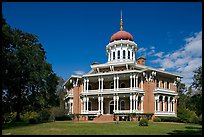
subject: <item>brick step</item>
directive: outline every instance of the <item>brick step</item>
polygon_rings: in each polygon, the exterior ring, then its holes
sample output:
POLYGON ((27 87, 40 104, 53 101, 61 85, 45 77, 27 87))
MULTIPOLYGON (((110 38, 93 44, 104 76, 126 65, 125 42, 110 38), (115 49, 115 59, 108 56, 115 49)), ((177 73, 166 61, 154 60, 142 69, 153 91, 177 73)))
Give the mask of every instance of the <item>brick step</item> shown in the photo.
POLYGON ((96 117, 92 120, 94 121, 98 121, 96 122, 103 121, 114 121, 114 116, 112 115, 100 115, 96 117))

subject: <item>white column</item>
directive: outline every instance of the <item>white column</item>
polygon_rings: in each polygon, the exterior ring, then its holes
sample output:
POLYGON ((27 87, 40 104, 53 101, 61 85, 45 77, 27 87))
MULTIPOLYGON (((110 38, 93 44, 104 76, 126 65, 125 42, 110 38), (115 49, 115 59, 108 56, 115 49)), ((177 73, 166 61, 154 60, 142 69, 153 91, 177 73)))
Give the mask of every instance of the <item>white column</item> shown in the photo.
POLYGON ((134 81, 132 82, 134 82, 133 85, 135 90, 135 73, 133 76, 134 81))
POLYGON ((119 96, 116 96, 117 98, 116 97, 117 101, 117 111, 118 113, 119 103, 119 96))
POLYGON ((118 50, 116 50, 115 53, 115 59, 118 60, 118 50))
POLYGON ((86 110, 88 114, 88 108, 89 96, 88 98, 87 96, 86 101, 87 105, 86 103, 87 107, 86 110))
POLYGON ((113 60, 113 51, 111 49, 111 60, 113 60))
POLYGON ((100 104, 101 100, 101 98, 102 97, 98 96, 98 110, 100 113, 101 115, 101 108, 100 110, 101 102, 100 104))
POLYGON ((143 111, 143 98, 144 96, 142 94, 141 101, 141 111, 143 111))
POLYGON ((168 112, 170 112, 170 97, 168 97, 168 112))
POLYGON ((117 76, 117 91, 119 91, 119 76, 117 76))
POLYGON ((114 91, 116 91, 116 78, 114 74, 114 91))
POLYGON ((130 51, 130 60, 132 60, 132 51, 130 51))
POLYGON ((132 74, 130 74, 130 90, 132 90, 132 74))
POLYGON ((157 103, 157 97, 155 95, 155 113, 157 111, 156 107, 157 103))
POLYGON ((83 105, 84 103, 83 107, 83 111, 85 114, 86 110, 86 97, 84 97, 83 100, 83 105))
POLYGON ((110 50, 108 53, 108 61, 110 61, 110 50))
POLYGON ((162 104, 163 108, 163 112, 165 108, 164 102, 165 104, 165 96, 163 96, 162 101, 163 106, 162 104))
POLYGON ((136 88, 138 88, 138 73, 136 76, 136 88))
POLYGON ((103 95, 101 98, 101 114, 103 114, 103 95))
POLYGON ((101 88, 100 85, 100 79, 101 81, 100 77, 98 78, 99 84, 99 89, 98 87, 99 93, 101 88))
POLYGON ((135 112, 135 103, 136 95, 134 93, 133 98, 133 112, 135 112))
POLYGON ((103 80, 105 79, 101 78, 101 83, 102 81, 101 88, 101 92, 103 92, 103 80))
POLYGON ((141 75, 141 89, 143 89, 143 77, 141 75))
POLYGON ((87 79, 87 92, 88 94, 88 89, 89 83, 89 79, 87 79))
POLYGON ((128 57, 128 49, 126 49, 126 56, 125 58, 127 61, 128 57))
POLYGON ((115 106, 116 96, 114 94, 113 98, 114 104, 114 108, 113 112, 115 113, 115 106))
POLYGON ((135 60, 135 52, 133 50, 133 60, 135 60))
POLYGON ((175 112, 174 107, 174 98, 172 101, 172 106, 173 112, 175 112))
POLYGON ((136 112, 138 109, 138 93, 136 96, 136 102, 135 100, 136 104, 136 112))
POLYGON ((160 111, 160 104, 159 97, 158 95, 157 107, 158 105, 158 110, 156 111, 160 111))
POLYGON ((130 94, 130 113, 132 113, 132 94, 130 94))
POLYGON ((84 79, 84 93, 86 90, 86 79, 84 79))

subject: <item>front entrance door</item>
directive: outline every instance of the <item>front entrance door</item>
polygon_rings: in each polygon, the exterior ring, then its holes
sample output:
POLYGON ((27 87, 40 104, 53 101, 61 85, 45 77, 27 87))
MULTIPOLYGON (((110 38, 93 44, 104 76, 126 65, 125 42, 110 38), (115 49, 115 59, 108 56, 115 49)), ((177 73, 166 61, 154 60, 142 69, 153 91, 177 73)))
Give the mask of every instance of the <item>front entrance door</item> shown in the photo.
POLYGON ((110 114, 113 114, 114 106, 115 105, 110 104, 110 114))

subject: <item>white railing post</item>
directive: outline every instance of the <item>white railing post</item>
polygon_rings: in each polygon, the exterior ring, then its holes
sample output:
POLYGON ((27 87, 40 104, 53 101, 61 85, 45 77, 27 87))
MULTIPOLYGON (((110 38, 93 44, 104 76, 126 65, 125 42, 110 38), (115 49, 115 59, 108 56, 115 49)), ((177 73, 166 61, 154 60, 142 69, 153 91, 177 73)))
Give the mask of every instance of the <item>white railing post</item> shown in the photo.
POLYGON ((100 104, 101 100, 100 98, 102 97, 98 96, 98 110, 100 113, 101 115, 101 108, 100 110, 101 102, 100 104))
POLYGON ((86 92, 86 79, 84 79, 84 92, 86 92))
POLYGON ((87 110, 87 114, 89 110, 88 109, 89 97, 87 97, 86 101, 87 105, 87 109, 86 107, 87 110))
POLYGON ((136 76, 136 88, 138 88, 138 73, 136 76))
POLYGON ((103 95, 101 98, 101 114, 103 114, 103 95))
POLYGON ((101 88, 101 92, 103 92, 103 80, 104 80, 102 76, 101 81, 102 83, 101 88))
POLYGON ((114 74, 114 91, 116 91, 116 78, 114 74))
POLYGON ((130 76, 130 90, 132 90, 132 73, 130 76))
POLYGON ((119 76, 117 76, 117 91, 119 91, 119 76))
POLYGON ((88 94, 88 89, 89 83, 89 79, 87 79, 87 92, 88 94))
POLYGON ((130 113, 132 113, 132 94, 130 94, 130 113))
POLYGON ((114 104, 114 108, 113 112, 115 113, 115 106, 116 96, 114 94, 113 98, 114 104))
POLYGON ((99 88, 98 89, 100 93, 100 88, 101 90, 100 85, 100 80, 101 80, 99 76, 98 80, 99 84, 99 88))
POLYGON ((142 94, 141 101, 141 111, 143 111, 143 100, 144 96, 142 94))
POLYGON ((119 96, 117 94, 117 111, 118 113, 119 103, 119 96))
POLYGON ((165 110, 165 96, 163 96, 162 101, 163 106, 162 104, 163 107, 163 113, 165 110))

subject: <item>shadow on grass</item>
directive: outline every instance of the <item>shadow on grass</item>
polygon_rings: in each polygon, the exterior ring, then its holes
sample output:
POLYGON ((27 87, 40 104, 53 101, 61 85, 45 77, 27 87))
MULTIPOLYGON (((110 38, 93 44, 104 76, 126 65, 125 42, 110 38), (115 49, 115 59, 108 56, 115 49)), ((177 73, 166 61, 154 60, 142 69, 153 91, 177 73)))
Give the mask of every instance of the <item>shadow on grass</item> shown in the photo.
POLYGON ((185 126, 186 130, 174 130, 173 132, 167 133, 170 135, 202 135, 202 127, 187 126, 186 127, 185 126))
POLYGON ((49 122, 44 122, 33 124, 31 124, 27 122, 16 122, 8 124, 3 124, 2 127, 2 129, 8 129, 13 128, 26 126, 30 126, 44 123, 48 123, 49 122))

